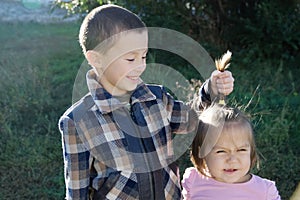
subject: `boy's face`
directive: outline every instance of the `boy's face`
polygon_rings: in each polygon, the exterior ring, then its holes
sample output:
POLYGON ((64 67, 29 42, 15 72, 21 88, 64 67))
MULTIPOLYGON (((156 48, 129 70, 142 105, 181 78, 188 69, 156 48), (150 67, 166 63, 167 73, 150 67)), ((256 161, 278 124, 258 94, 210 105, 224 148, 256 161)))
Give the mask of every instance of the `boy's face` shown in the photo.
POLYGON ((123 95, 128 92, 136 89, 137 85, 140 81, 140 77, 146 68, 146 56, 148 49, 148 36, 147 31, 139 32, 131 31, 124 34, 118 39, 113 47, 108 50, 105 54, 101 55, 100 66, 94 66, 99 74, 100 82, 107 91, 113 95, 118 96, 123 95))
POLYGON ((251 150, 249 139, 249 134, 245 132, 242 128, 236 128, 235 130, 231 130, 223 131, 220 136, 216 144, 211 151, 205 158, 206 163, 210 174, 213 178, 220 182, 233 183, 237 183, 246 182, 250 178, 248 174, 249 168, 250 170, 251 160, 250 156, 251 150))

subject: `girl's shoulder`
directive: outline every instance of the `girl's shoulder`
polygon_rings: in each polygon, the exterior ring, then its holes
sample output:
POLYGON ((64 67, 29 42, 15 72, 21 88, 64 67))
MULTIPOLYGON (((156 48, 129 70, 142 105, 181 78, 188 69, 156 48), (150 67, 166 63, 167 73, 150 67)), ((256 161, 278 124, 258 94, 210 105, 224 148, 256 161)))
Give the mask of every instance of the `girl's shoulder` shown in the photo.
POLYGON ((194 188, 198 186, 194 186, 199 184, 198 178, 199 179, 198 173, 197 169, 193 167, 188 167, 190 168, 186 168, 181 181, 182 186, 184 190, 184 191, 188 191, 192 189, 190 188, 194 188))
POLYGON ((194 167, 190 167, 186 168, 183 176, 188 177, 198 175, 198 172, 196 168, 194 167))
MULTIPOLYGON (((200 173, 195 167, 188 167, 190 168, 186 168, 184 173, 183 176, 183 180, 189 180, 189 182, 192 182, 196 180, 199 181, 199 180, 204 178, 205 176, 200 173)), ((207 180, 207 177, 206 178, 207 180)))
POLYGON ((270 186, 275 185, 275 182, 271 180, 264 178, 261 177, 253 174, 250 175, 252 175, 252 179, 251 181, 255 182, 257 184, 261 185, 270 186))
POLYGON ((258 189, 259 188, 261 190, 265 190, 267 193, 267 199, 274 199, 279 200, 281 199, 277 188, 275 183, 276 182, 265 178, 263 178, 252 174, 252 183, 254 183, 258 189))

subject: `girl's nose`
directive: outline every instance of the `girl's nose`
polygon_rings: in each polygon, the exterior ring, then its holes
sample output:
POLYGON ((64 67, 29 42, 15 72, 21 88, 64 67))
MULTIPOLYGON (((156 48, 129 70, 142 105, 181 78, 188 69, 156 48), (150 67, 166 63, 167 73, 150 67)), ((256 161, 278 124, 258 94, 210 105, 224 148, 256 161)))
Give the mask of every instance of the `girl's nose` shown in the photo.
POLYGON ((227 158, 228 162, 236 162, 237 160, 237 158, 235 154, 229 154, 228 159, 227 158))

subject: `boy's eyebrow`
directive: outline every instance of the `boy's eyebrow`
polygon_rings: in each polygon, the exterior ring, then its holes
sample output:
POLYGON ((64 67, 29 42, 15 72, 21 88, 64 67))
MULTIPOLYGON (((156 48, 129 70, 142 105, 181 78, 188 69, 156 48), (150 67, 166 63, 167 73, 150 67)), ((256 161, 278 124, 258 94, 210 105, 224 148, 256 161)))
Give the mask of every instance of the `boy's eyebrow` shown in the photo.
MULTIPOLYGON (((134 51, 131 51, 125 54, 125 55, 132 54, 138 54, 138 52, 136 52, 140 50, 132 50, 134 51)), ((144 49, 146 50, 143 52, 143 54, 148 53, 148 49, 144 49)), ((142 50, 142 49, 141 48, 141 50, 142 50)))

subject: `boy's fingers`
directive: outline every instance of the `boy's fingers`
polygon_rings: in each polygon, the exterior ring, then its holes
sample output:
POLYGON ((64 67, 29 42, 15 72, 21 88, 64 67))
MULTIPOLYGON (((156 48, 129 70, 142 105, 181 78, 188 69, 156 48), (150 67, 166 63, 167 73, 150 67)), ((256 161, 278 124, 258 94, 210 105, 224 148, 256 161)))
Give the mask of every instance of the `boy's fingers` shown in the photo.
POLYGON ((218 93, 226 95, 230 94, 233 90, 233 88, 231 87, 227 87, 229 88, 220 88, 218 89, 218 93))
POLYGON ((228 76, 219 77, 216 81, 217 86, 219 94, 220 93, 226 95, 230 94, 233 90, 234 84, 234 79, 231 74, 232 73, 227 73, 228 76))
POLYGON ((216 70, 212 73, 211 77, 212 85, 212 89, 214 94, 220 93, 226 95, 230 94, 233 90, 234 82, 234 77, 233 79, 232 74, 230 71, 226 71, 222 72, 216 70))
POLYGON ((232 84, 233 86, 234 78, 232 77, 222 77, 224 78, 219 78, 216 80, 217 84, 232 84))
POLYGON ((232 73, 230 71, 226 71, 222 72, 215 70, 212 74, 212 78, 215 79, 219 79, 228 78, 233 79, 232 73))

